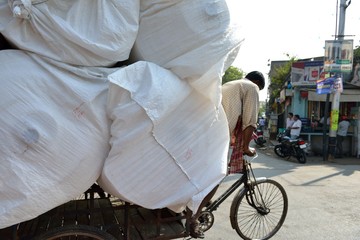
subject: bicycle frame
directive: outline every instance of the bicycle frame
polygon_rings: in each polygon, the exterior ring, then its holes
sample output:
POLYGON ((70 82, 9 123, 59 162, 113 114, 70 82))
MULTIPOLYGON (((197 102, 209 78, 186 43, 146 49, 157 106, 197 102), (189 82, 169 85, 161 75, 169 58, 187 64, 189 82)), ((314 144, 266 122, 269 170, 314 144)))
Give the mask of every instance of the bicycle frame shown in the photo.
POLYGON ((243 191, 240 190, 246 189, 244 190, 251 188, 251 186, 255 183, 263 182, 263 181, 267 179, 265 177, 255 178, 254 174, 251 167, 251 163, 244 159, 245 163, 244 162, 245 167, 245 171, 243 175, 241 175, 239 179, 234 183, 224 192, 217 198, 206 207, 205 211, 213 212, 213 211, 217 210, 218 207, 237 189, 243 184, 245 184, 243 188, 239 190, 238 195, 243 191), (253 176, 253 181, 251 180, 251 176, 253 176))
POLYGON ((230 222, 233 229, 235 229, 240 237, 246 239, 268 239, 274 235, 281 228, 286 216, 288 205, 287 195, 283 187, 276 181, 264 177, 256 178, 250 163, 251 162, 244 158, 244 166, 245 170, 243 174, 228 188, 218 197, 214 200, 209 202, 207 206, 201 209, 200 215, 198 218, 202 231, 207 231, 213 225, 215 217, 212 212, 216 210, 226 199, 238 189, 231 203, 230 212, 230 222), (274 201, 279 204, 274 207, 274 201))

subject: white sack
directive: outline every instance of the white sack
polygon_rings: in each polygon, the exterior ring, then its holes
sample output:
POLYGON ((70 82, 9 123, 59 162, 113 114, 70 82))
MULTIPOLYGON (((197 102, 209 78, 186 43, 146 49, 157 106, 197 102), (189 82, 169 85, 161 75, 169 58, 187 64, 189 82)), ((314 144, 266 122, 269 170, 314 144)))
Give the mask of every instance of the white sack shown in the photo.
POLYGON ((131 59, 153 62, 165 68, 170 70, 182 79, 186 80, 198 91, 211 99, 216 106, 220 106, 221 88, 221 78, 226 70, 234 60, 238 52, 242 39, 236 19, 236 15, 232 16, 229 11, 228 6, 228 0, 201 0, 197 1, 189 0, 141 0, 140 5, 140 20, 139 31, 131 55, 131 59))
POLYGON ((221 108, 218 120, 214 119, 214 104, 202 95, 192 89, 186 81, 181 80, 171 72, 151 63, 143 62, 138 62, 134 64, 119 70, 109 76, 110 81, 108 103, 108 114, 112 121, 111 130, 111 147, 109 155, 105 162, 102 174, 98 181, 101 186, 108 192, 122 199, 151 209, 167 207, 179 213, 186 206, 195 211, 205 196, 219 183, 226 173, 226 159, 228 147, 228 130, 226 118, 221 108))
POLYGON ((32 4, 21 4, 21 1, 7 0, 0 0, 0 32, 17 48, 30 51, 53 59, 71 64, 86 66, 109 66, 119 61, 127 60, 137 34, 139 17, 139 0, 130 0, 126 1, 116 0, 62 0, 58 1, 30 0, 24 1, 32 4))
POLYGON ((109 122, 106 116, 106 104, 108 84, 107 77, 109 69, 87 68, 76 68, 52 61, 46 61, 35 55, 27 54, 20 50, 2 50, 0 54, 0 184, 0 229, 35 217, 78 196, 90 187, 100 175, 103 164, 109 150, 109 122))

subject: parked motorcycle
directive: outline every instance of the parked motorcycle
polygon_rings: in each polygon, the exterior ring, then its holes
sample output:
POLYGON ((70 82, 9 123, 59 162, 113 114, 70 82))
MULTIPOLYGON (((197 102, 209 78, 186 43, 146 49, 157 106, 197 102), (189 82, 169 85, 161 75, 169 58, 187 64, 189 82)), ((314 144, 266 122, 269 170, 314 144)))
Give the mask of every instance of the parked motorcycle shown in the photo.
POLYGON ((257 127, 257 128, 254 132, 253 137, 254 135, 254 141, 258 146, 263 147, 266 142, 266 140, 265 140, 263 131, 261 127, 257 127))
POLYGON ((306 163, 306 154, 304 150, 306 149, 307 145, 305 141, 300 138, 299 139, 291 140, 283 131, 283 133, 279 133, 277 136, 277 140, 281 143, 277 145, 276 145, 274 149, 275 154, 280 157, 289 159, 291 156, 295 157, 298 161, 298 162, 303 164, 306 163))

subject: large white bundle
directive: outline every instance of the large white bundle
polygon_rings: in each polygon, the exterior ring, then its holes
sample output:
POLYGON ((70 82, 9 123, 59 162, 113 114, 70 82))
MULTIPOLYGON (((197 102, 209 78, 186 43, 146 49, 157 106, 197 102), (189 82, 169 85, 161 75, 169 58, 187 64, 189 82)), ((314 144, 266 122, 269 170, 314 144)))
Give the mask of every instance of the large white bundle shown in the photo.
POLYGON ((108 107, 108 113, 113 122, 111 126, 111 149, 108 157, 105 162, 102 174, 98 182, 105 190, 118 197, 128 201, 151 209, 167 207, 175 211, 182 211, 187 205, 191 209, 196 210, 202 200, 220 181, 226 175, 226 158, 229 138, 226 118, 220 107, 219 119, 215 119, 215 108, 212 102, 196 91, 185 81, 180 79, 169 71, 151 63, 143 62, 138 62, 134 64, 119 70, 109 76, 110 81, 108 107))
POLYGON ((190 0, 141 0, 140 5, 140 20, 139 31, 131 55, 131 59, 153 62, 165 68, 170 70, 182 79, 186 80, 197 90, 209 98, 218 106, 220 105, 220 81, 224 72, 231 64, 237 55, 242 39, 236 20, 236 16, 232 16, 228 8, 228 0, 200 0, 196 1, 190 0))
POLYGON ((139 17, 139 0, 63 0, 59 1, 29 0, 0 0, 0 32, 14 45, 20 49, 27 50, 60 61, 72 64, 86 66, 108 66, 113 64, 118 61, 127 60, 137 34, 139 17))
POLYGON ((48 61, 32 54, 27 54, 19 50, 5 50, 0 52, 0 144, 0 229, 35 217, 79 195, 95 182, 99 176, 105 159, 109 150, 109 122, 105 113, 108 83, 106 78, 109 69, 75 68, 65 64, 48 61))

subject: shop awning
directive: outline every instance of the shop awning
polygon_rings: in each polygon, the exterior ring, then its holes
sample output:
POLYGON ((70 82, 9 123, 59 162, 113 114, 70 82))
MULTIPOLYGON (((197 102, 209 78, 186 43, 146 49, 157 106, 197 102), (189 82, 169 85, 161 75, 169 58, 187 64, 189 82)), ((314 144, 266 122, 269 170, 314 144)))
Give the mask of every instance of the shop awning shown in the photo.
MULTIPOLYGON (((344 89, 343 93, 341 93, 340 98, 340 102, 360 102, 360 90, 356 89, 344 89)), ((308 100, 311 101, 326 101, 326 94, 317 94, 315 91, 309 90, 308 96, 308 100)), ((331 102, 333 98, 333 94, 331 94, 330 96, 330 100, 331 102)))

